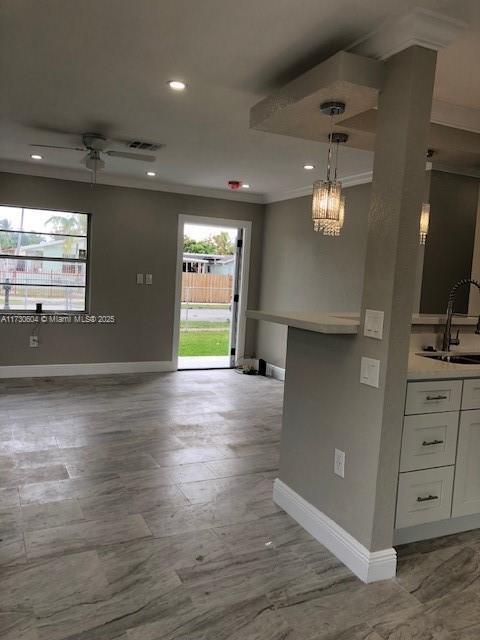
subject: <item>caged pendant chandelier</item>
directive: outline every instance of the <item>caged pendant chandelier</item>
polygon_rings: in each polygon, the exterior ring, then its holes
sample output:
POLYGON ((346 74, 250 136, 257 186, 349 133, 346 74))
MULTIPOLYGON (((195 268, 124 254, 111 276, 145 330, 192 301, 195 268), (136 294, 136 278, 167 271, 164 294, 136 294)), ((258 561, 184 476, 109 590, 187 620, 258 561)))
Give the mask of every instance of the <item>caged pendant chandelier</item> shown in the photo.
MULTIPOLYGON (((430 210, 430 203, 423 203, 421 212, 420 221, 420 245, 425 245, 429 230, 430 210)), ((434 149, 427 149, 427 170, 428 168, 428 163, 434 155, 434 149)))
POLYGON ((333 132, 334 116, 343 114, 345 110, 345 104, 340 102, 328 102, 321 105, 321 111, 331 117, 332 124, 329 136, 329 143, 326 180, 316 181, 313 186, 312 213, 313 227, 315 232, 321 232, 327 236, 339 236, 344 222, 345 199, 342 193, 342 184, 337 178, 338 154, 339 145, 348 141, 348 134, 333 132))

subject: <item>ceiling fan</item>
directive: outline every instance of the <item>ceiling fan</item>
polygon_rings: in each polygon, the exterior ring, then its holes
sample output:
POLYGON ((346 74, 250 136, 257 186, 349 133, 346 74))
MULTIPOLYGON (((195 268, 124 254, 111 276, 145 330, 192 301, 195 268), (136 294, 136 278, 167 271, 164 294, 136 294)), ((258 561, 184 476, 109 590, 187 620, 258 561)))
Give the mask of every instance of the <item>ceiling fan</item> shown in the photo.
POLYGON ((141 154, 108 149, 109 143, 108 139, 101 134, 97 133, 88 132, 81 135, 83 147, 74 147, 39 144, 30 144, 31 147, 58 149, 87 152, 83 159, 85 167, 92 172, 93 183, 95 183, 97 172, 105 168, 105 163, 102 158, 102 154, 112 157, 116 157, 145 162, 154 162, 157 158, 152 155, 141 154))

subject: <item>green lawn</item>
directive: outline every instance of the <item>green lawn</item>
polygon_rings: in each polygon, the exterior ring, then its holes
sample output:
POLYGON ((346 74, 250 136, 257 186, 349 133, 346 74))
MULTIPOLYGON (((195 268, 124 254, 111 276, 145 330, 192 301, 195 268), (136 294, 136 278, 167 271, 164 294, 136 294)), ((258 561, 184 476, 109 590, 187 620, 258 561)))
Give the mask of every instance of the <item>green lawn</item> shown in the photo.
POLYGON ((229 343, 229 333, 226 329, 225 331, 180 331, 179 352, 179 356, 217 356, 228 355, 229 343))
POLYGON ((181 320, 180 325, 181 330, 188 329, 206 329, 229 330, 230 323, 221 321, 217 322, 213 322, 208 320, 181 320))

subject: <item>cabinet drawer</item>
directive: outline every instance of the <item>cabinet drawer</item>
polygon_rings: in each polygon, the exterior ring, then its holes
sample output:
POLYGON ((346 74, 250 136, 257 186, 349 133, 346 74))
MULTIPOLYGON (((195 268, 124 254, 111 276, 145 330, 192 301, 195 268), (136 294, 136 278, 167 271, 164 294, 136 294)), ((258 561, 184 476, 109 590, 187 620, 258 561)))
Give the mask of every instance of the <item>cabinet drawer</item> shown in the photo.
POLYGON ((451 514, 454 466, 446 467, 404 473, 400 473, 397 500, 396 527, 398 529, 449 518, 451 514))
POLYGON ((456 448, 459 416, 459 412, 444 412, 431 414, 406 416, 404 420, 400 467, 401 472, 451 465, 455 463, 456 448))
POLYGON ((480 513, 480 410, 461 411, 458 441, 454 494, 452 512, 453 517, 457 517, 480 513))
POLYGON ((417 382, 408 383, 407 391, 405 415, 428 413, 451 411, 457 411, 460 409, 462 389, 462 380, 441 380, 437 381, 417 382))
POLYGON ((480 379, 470 379, 464 381, 462 400, 462 409, 470 410, 475 409, 480 409, 480 379))

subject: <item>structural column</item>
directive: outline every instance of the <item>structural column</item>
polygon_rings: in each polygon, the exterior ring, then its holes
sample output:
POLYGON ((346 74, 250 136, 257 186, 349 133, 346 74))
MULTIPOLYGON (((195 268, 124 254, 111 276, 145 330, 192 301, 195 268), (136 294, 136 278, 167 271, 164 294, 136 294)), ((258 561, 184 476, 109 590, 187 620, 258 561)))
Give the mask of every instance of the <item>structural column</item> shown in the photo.
POLYGON ((400 449, 412 314, 415 296, 416 265, 419 252, 419 220, 425 185, 425 165, 437 52, 418 46, 413 46, 393 56, 386 63, 386 75, 379 101, 372 188, 368 227, 368 236, 361 317, 362 324, 357 346, 359 355, 380 360, 379 388, 365 387, 362 394, 368 402, 376 406, 376 414, 380 417, 379 459, 370 550, 391 547, 394 524, 396 486, 399 466, 398 453, 400 449), (362 336, 366 309, 384 311, 383 339, 378 340, 362 336))

